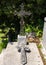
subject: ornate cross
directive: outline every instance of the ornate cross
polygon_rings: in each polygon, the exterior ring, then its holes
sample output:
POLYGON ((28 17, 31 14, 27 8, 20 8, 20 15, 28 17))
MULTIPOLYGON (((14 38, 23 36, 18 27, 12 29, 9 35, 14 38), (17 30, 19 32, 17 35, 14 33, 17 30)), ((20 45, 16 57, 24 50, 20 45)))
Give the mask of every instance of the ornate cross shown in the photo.
POLYGON ((21 8, 22 9, 18 12, 15 11, 15 15, 17 15, 21 17, 20 24, 20 34, 23 33, 24 29, 24 23, 25 23, 23 18, 25 15, 29 15, 28 16, 32 14, 28 11, 27 13, 24 9, 24 5, 23 2, 20 6, 21 8))
POLYGON ((20 48, 19 46, 18 49, 19 53, 21 50, 21 61, 22 65, 28 64, 27 63, 27 57, 26 52, 30 52, 30 49, 28 47, 27 48, 23 42, 20 48))

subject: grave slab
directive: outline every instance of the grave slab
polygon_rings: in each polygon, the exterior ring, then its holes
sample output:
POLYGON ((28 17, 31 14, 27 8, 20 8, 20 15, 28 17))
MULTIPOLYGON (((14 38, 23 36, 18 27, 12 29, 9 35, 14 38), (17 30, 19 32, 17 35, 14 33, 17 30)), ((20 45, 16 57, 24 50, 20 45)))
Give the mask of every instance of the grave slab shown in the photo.
MULTIPOLYGON (((2 65, 23 65, 21 64, 21 52, 19 53, 16 46, 17 46, 17 42, 14 42, 14 44, 12 45, 8 43, 6 50, 4 51, 4 55, 3 55, 3 61, 2 61, 3 64, 2 65)), ((40 54, 39 53, 38 49, 35 43, 29 43, 28 47, 30 48, 31 52, 30 53, 26 53, 27 56, 27 64, 24 65, 45 65, 43 64, 40 54)), ((1 60, 1 58, 0 59, 1 60)), ((1 64, 0 65, 1 65, 1 64)))

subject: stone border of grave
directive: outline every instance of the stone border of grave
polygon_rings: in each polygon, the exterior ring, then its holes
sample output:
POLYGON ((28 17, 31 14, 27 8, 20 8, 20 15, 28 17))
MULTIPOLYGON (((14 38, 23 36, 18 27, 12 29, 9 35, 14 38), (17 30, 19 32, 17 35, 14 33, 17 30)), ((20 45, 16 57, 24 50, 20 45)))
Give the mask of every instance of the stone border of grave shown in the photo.
POLYGON ((46 65, 46 52, 44 47, 40 39, 40 43, 37 44, 36 42, 38 48, 42 59, 44 64, 45 65, 46 65), (40 47, 38 47, 39 46, 40 44, 40 47))
POLYGON ((41 52, 42 53, 45 60, 46 60, 46 51, 41 41, 40 45, 41 43, 42 48, 40 48, 41 52))
MULTIPOLYGON (((39 49, 40 55, 41 55, 42 61, 43 61, 44 65, 46 65, 46 55, 45 54, 43 54, 43 48, 42 48, 42 45, 43 45, 42 43, 39 44, 41 45, 41 48, 38 48, 39 49)), ((38 45, 37 45, 38 46, 38 45)), ((45 52, 44 53, 45 53, 45 52)))
MULTIPOLYGON (((45 63, 45 65, 46 65, 46 49, 45 45, 46 41, 45 43, 45 37, 44 39, 45 35, 45 34, 43 34, 43 39, 41 39, 40 46, 41 44, 41 48, 39 49, 43 58, 43 60, 45 63), (43 43, 43 41, 44 41, 44 42, 43 43)), ((44 26, 46 30, 45 24, 46 20, 46 16, 44 19, 44 26)), ((45 33, 46 32, 44 29, 44 32, 42 33, 45 33)))
MULTIPOLYGON (((44 64, 45 65, 46 65, 45 55, 43 53, 43 46, 42 42, 41 42, 37 44, 36 42, 36 44, 38 48, 40 55, 44 64)), ((41 40, 40 39, 40 41, 41 41, 41 40)))

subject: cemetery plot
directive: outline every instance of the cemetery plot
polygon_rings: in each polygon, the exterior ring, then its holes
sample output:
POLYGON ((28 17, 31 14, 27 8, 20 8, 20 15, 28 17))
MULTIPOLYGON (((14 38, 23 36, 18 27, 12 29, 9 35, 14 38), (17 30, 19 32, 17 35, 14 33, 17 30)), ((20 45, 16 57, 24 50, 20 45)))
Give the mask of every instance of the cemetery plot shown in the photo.
MULTIPOLYGON (((4 53, 3 62, 2 60, 3 64, 4 65, 14 65, 12 64, 17 65, 22 65, 21 62, 21 53, 19 53, 16 46, 17 46, 17 43, 12 44, 14 45, 8 44, 8 45, 4 53)), ((27 64, 25 65, 44 65, 40 55, 37 47, 35 43, 29 43, 28 47, 30 48, 31 52, 30 53, 26 53, 27 57, 27 64)))

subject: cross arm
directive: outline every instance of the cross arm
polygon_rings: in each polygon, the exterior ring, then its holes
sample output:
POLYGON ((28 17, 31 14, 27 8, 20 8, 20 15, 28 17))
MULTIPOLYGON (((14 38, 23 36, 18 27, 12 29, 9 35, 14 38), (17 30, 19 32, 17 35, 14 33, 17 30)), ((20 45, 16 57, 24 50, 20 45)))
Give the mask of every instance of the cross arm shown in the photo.
POLYGON ((26 16, 27 15, 30 16, 32 14, 29 10, 28 12, 24 12, 26 16))

